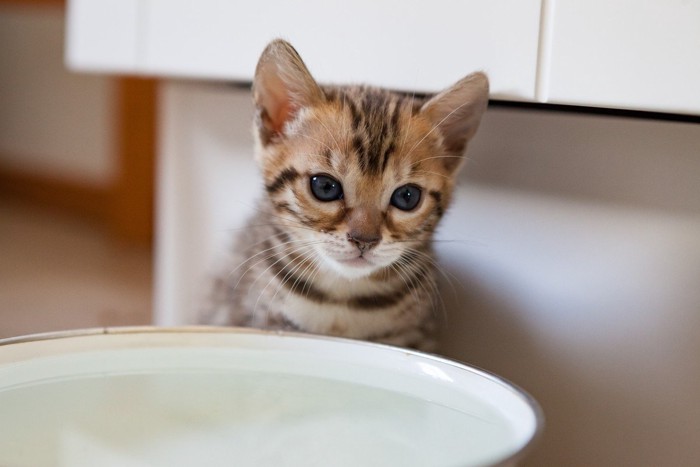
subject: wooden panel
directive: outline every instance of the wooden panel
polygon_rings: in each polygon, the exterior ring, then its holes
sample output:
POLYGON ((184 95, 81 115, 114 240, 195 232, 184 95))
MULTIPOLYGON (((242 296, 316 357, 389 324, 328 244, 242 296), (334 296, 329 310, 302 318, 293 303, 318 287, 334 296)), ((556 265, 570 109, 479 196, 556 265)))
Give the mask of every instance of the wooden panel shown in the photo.
POLYGON ((258 57, 267 42, 276 37, 285 37, 298 49, 317 78, 324 82, 363 82, 411 91, 433 91, 441 89, 470 72, 481 69, 490 74, 493 95, 511 99, 534 99, 539 26, 540 0, 437 0, 427 3, 421 0, 385 1, 360 0, 353 2, 314 0, 305 1, 265 0, 253 2, 228 2, 217 0, 150 0, 145 15, 145 71, 159 75, 174 75, 231 80, 251 80, 258 57))
POLYGON ((0 194, 19 198, 85 218, 106 226, 115 239, 126 243, 148 245, 152 243, 154 208, 154 164, 156 148, 156 105, 157 81, 150 79, 124 78, 117 81, 117 93, 113 102, 116 114, 117 148, 117 176, 112 184, 93 184, 75 179, 69 179, 10 168, 0 168, 0 194))
POLYGON ((118 95, 115 103, 117 108, 118 174, 113 189, 113 202, 110 221, 112 230, 119 239, 133 243, 151 244, 153 229, 153 219, 154 163, 156 147, 156 104, 157 82, 151 79, 131 78, 123 78, 118 81, 118 95))
POLYGON ((548 102, 683 113, 700 114, 700 47, 700 2, 681 0, 617 0, 613 2, 605 0, 582 1, 562 0, 552 1, 551 28, 551 70, 549 75, 548 102))
POLYGON ((28 201, 61 211, 69 213, 100 224, 104 223, 111 203, 111 194, 109 188, 57 177, 37 174, 9 168, 0 168, 0 195, 13 197, 28 201))

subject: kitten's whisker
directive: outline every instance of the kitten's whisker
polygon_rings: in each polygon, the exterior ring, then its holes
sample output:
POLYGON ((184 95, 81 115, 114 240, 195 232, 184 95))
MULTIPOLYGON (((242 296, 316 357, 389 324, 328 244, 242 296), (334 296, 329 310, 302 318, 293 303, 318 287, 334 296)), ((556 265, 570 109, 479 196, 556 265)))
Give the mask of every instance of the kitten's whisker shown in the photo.
MULTIPOLYGON (((302 272, 298 275, 296 277, 295 281, 290 290, 296 293, 296 287, 300 280, 305 282, 304 288, 309 283, 304 277, 309 269, 314 266, 315 261, 313 257, 310 257, 305 255, 299 267, 295 268, 294 273, 296 276, 296 272, 305 264, 303 263, 308 263, 302 272)), ((289 294, 285 300, 285 305, 288 300, 290 296, 289 294)), ((302 287, 302 294, 304 289, 302 287)))
POLYGON ((300 281, 308 282, 305 279, 305 275, 310 268, 313 267, 314 262, 313 258, 305 257, 304 259, 304 263, 300 264, 299 268, 297 268, 295 272, 299 270, 306 262, 306 266, 297 277, 293 285, 292 290, 295 291, 297 283, 300 281))
MULTIPOLYGON (((287 271, 287 272, 280 282, 278 278, 283 271, 281 270, 274 274, 260 293, 253 310, 257 310, 258 303, 271 283, 276 279, 278 279, 278 283, 275 292, 269 302, 271 303, 275 303, 275 299, 281 289, 287 281, 289 277, 293 275, 308 259, 305 252, 297 252, 298 256, 290 258, 290 264, 294 265, 292 269, 287 271), (298 265, 294 264, 298 261, 298 265)), ((270 310, 267 306, 265 320, 266 326, 269 322, 270 310)), ((284 257, 289 257, 292 255, 288 255, 284 257)), ((278 311, 283 314, 282 310, 278 311)))
MULTIPOLYGON (((288 252, 283 252, 282 256, 274 263, 267 268, 262 274, 263 274, 280 261, 290 255, 307 248, 312 248, 317 242, 310 242, 295 248, 288 252)), ((277 254, 276 252, 272 252, 271 254, 249 266, 243 274, 239 278, 234 287, 234 291, 237 288, 241 281, 245 276, 250 271, 258 265, 275 257, 277 254)), ((252 283, 255 284, 260 276, 252 283)), ((276 247, 270 248, 275 249, 276 247)))
MULTIPOLYGON (((312 259, 311 265, 313 266, 313 270, 311 274, 308 278, 307 282, 309 286, 306 293, 306 298, 308 299, 309 294, 311 290, 312 285, 316 279, 320 269, 318 266, 317 260, 312 259)), ((306 269, 305 271, 301 274, 306 274, 306 269)))
MULTIPOLYGON (((260 251, 257 253, 249 257, 241 263, 228 273, 228 277, 230 277, 239 269, 244 265, 258 256, 274 250, 277 248, 286 246, 288 245, 301 243, 304 244, 309 244, 316 243, 306 240, 290 240, 292 241, 282 242, 260 251)), ((270 237, 252 245, 255 245, 268 241, 270 237)), ((260 263, 259 262, 253 265, 254 266, 260 263)), ((261 262, 268 258, 266 258, 260 261, 261 262)))
POLYGON ((254 254, 241 262, 227 274, 230 279, 238 270, 251 261, 262 255, 268 254, 249 266, 241 275, 233 288, 236 289, 238 285, 245 275, 253 268, 259 264, 275 256, 277 254, 273 252, 271 254, 270 252, 276 249, 278 247, 274 246, 254 254))
POLYGON ((459 283, 459 279, 455 275, 448 271, 443 268, 436 258, 429 254, 419 250, 408 247, 410 248, 406 248, 413 253, 418 255, 422 258, 430 263, 436 271, 440 273, 444 278, 449 285, 451 289, 454 298, 456 299, 457 295, 457 291, 454 284, 452 279, 459 283))
POLYGON ((452 177, 437 172, 422 170, 418 171, 414 171, 413 173, 420 173, 434 175, 441 177, 447 180, 450 180, 452 177))
MULTIPOLYGON (((309 258, 304 255, 304 256, 300 258, 299 264, 295 265, 291 270, 290 269, 279 284, 275 293, 272 300, 273 301, 283 286, 285 286, 291 278, 296 276, 296 272, 304 265, 304 263, 309 261, 309 258)), ((285 303, 289 296, 288 294, 285 299, 285 303)), ((298 275, 297 278, 298 281, 298 275)))
POLYGON ((403 258, 396 262, 397 265, 403 269, 411 280, 409 281, 413 284, 413 289, 423 288, 423 281, 418 280, 416 276, 418 272, 420 272, 421 267, 416 267, 417 265, 407 259, 403 258))
MULTIPOLYGON (((276 232, 258 241, 251 244, 250 247, 252 247, 260 245, 271 240, 272 239, 283 236, 285 234, 282 232, 276 232)), ((289 242, 295 242, 299 241, 300 242, 305 240, 292 240, 289 242)), ((281 242, 284 243, 288 243, 286 242, 281 242)))
MULTIPOLYGON (((263 215, 273 217, 285 221, 289 224, 293 224, 296 228, 318 232, 314 229, 304 225, 297 219, 282 216, 273 212, 271 212, 272 208, 271 206, 266 206, 262 208, 256 205, 252 205, 247 203, 244 203, 247 207, 263 215)), ((287 226, 284 224, 279 224, 268 223, 264 224, 247 224, 237 229, 227 229, 233 231, 245 229, 259 225, 260 226, 265 226, 269 225, 273 226, 277 225, 283 227, 287 226)))
POLYGON ((415 289, 416 287, 411 285, 413 281, 409 281, 410 275, 410 271, 405 270, 405 266, 397 262, 390 264, 390 268, 394 271, 403 282, 405 286, 409 291, 413 298, 416 302, 420 302, 420 299, 415 289))
MULTIPOLYGON (((236 228, 230 228, 223 230, 226 232, 236 232, 244 230, 249 230, 256 227, 278 227, 289 228, 290 226, 280 223, 264 223, 262 224, 248 224, 244 226, 236 228)), ((315 232, 319 232, 312 228, 301 226, 294 225, 293 228, 297 228, 314 231, 315 232)), ((280 235, 284 233, 279 232, 275 235, 280 235)))
POLYGON ((297 133, 295 134, 312 140, 324 146, 327 150, 332 151, 332 149, 329 145, 324 142, 305 133, 297 133))
POLYGON ((420 265, 410 260, 413 258, 405 256, 406 250, 404 250, 402 255, 394 262, 404 269, 411 278, 411 283, 415 282, 417 287, 420 283, 416 276, 420 271, 420 265))
POLYGON ((311 282, 310 277, 306 276, 315 268, 315 264, 313 260, 311 260, 297 278, 297 279, 293 285, 293 289, 295 293, 301 296, 304 296, 305 299, 308 299, 308 294, 311 289, 311 282), (301 290, 297 291, 297 286, 300 281, 302 285, 301 290))
MULTIPOLYGON (((279 263, 291 256, 300 252, 301 251, 307 251, 313 247, 313 245, 307 246, 296 248, 284 255, 280 257, 259 274, 257 278, 252 283, 251 287, 257 283, 268 271, 279 263)), ((279 273, 274 274, 260 293, 254 307, 253 313, 255 314, 260 299, 270 284, 275 278, 279 273)))
POLYGON ((416 300, 420 301, 419 296, 421 292, 426 295, 432 307, 433 313, 437 310, 442 310, 443 316, 445 313, 445 306, 440 295, 437 287, 431 274, 424 280, 417 280, 415 276, 416 272, 420 272, 422 268, 418 265, 413 263, 407 259, 402 259, 396 263, 405 270, 406 274, 410 274, 413 279, 411 282, 417 295, 416 300))
MULTIPOLYGON (((275 304, 275 299, 279 293, 286 285, 292 277, 295 277, 295 283, 298 279, 297 272, 310 259, 305 255, 301 255, 294 259, 298 264, 294 264, 293 268, 287 272, 283 278, 279 280, 274 294, 270 302, 275 304)), ((284 315, 284 311, 287 307, 287 302, 294 291, 293 285, 289 289, 279 310, 280 314, 284 315)), ((266 320, 269 320, 269 312, 266 318, 266 320)))
MULTIPOLYGON (((456 243, 465 245, 469 246, 473 246, 488 247, 488 244, 474 240, 466 239, 432 239, 430 243, 456 243)), ((390 244, 415 244, 415 240, 411 239, 409 240, 392 240, 390 244)))
POLYGON ((450 158, 462 159, 463 157, 462 156, 446 155, 441 155, 439 156, 433 156, 424 158, 417 161, 411 164, 412 168, 421 163, 428 160, 450 158))
MULTIPOLYGON (((292 218, 285 217, 281 215, 270 212, 267 210, 259 208, 256 208, 257 211, 264 215, 276 218, 285 221, 290 224, 293 224, 295 228, 312 231, 314 232, 318 232, 317 230, 306 226, 302 224, 299 220, 292 218)), ((285 227, 285 224, 279 224, 280 226, 285 227)))
POLYGON ((328 128, 319 117, 315 114, 314 115, 314 116, 318 122, 324 129, 333 140, 336 146, 336 149, 340 152, 342 152, 338 143, 338 142, 335 137, 328 128))
MULTIPOLYGON (((295 280, 290 289, 293 293, 297 293, 297 286, 301 280, 306 284, 302 288, 302 294, 304 288, 308 282, 304 277, 311 266, 316 267, 315 260, 312 258, 309 265, 302 271, 300 275, 297 275, 295 280)), ((289 298, 293 294, 288 294, 285 300, 285 306, 289 298)))
MULTIPOLYGON (((434 308, 440 308, 444 314, 445 308, 444 301, 442 301, 439 291, 432 275, 426 274, 426 280, 418 281, 418 286, 431 298, 434 308), (437 300, 440 300, 442 307, 437 307, 437 300), (429 285, 430 289, 427 289, 429 285)), ((421 268, 417 261, 417 256, 405 256, 396 262, 412 270, 415 268, 419 271, 421 268)))

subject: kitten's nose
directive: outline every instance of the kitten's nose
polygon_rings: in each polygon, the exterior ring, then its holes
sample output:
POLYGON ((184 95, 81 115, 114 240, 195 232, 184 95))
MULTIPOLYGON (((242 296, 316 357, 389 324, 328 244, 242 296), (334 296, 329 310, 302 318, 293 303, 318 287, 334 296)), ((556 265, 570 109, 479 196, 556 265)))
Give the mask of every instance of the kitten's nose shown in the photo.
POLYGON ((348 241, 353 242, 360 251, 362 253, 369 250, 378 244, 381 239, 380 235, 371 235, 353 232, 349 232, 347 235, 348 241))

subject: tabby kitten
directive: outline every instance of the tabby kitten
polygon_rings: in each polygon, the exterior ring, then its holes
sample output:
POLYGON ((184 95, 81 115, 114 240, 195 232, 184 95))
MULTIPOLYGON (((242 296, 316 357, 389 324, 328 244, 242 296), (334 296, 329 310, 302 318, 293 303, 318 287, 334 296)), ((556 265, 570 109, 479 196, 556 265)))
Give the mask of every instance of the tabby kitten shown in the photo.
POLYGON ((292 45, 278 39, 267 46, 257 65, 254 82, 256 158, 261 170, 267 192, 232 249, 233 263, 215 282, 211 302, 202 319, 205 323, 301 331, 362 339, 427 350, 433 349, 438 295, 431 239, 438 223, 449 204, 455 180, 468 141, 475 134, 488 100, 488 80, 483 73, 473 73, 432 98, 416 98, 372 87, 318 86, 292 45))

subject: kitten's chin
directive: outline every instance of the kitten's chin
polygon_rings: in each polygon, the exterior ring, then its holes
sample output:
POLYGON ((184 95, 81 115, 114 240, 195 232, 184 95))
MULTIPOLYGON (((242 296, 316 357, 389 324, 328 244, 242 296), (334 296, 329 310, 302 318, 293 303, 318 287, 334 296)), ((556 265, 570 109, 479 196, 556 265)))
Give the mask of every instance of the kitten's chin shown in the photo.
POLYGON ((358 257, 344 260, 331 258, 324 256, 324 263, 332 270, 339 275, 348 279, 356 279, 368 276, 381 267, 381 266, 374 264, 363 257, 358 257))

